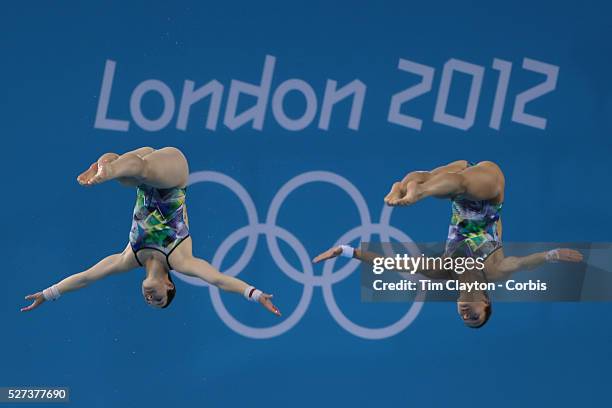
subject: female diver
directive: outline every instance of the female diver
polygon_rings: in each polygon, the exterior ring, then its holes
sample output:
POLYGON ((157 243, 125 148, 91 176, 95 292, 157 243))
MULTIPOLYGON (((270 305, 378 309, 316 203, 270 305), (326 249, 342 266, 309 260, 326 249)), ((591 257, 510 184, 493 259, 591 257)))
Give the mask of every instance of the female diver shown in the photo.
POLYGON ((115 179, 123 185, 136 188, 137 196, 129 242, 122 252, 108 256, 87 270, 70 276, 44 290, 24 297, 34 302, 20 311, 31 311, 48 300, 55 300, 65 293, 79 289, 107 276, 132 270, 139 267, 145 267, 145 278, 142 283, 142 294, 146 303, 155 308, 166 308, 174 298, 176 290, 171 278, 170 270, 190 276, 197 277, 224 290, 242 294, 249 300, 259 303, 272 313, 280 316, 280 311, 271 301, 272 295, 263 292, 236 278, 222 274, 207 262, 192 255, 192 242, 189 231, 185 200, 189 172, 187 161, 181 151, 171 146, 156 150, 147 146, 121 155, 110 153, 104 154, 76 179, 83 186, 91 186, 115 179))

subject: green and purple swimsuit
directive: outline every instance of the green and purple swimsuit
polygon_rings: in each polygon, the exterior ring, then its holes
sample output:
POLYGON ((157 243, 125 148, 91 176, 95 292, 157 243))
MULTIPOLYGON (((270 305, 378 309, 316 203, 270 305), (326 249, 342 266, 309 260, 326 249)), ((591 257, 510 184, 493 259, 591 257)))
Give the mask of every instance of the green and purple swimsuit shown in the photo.
POLYGON ((452 213, 451 222, 446 243, 445 255, 451 257, 481 257, 485 259, 496 250, 502 247, 501 240, 498 234, 498 226, 502 204, 492 204, 489 200, 477 201, 473 201, 461 198, 456 198, 452 200, 452 213))
POLYGON ((158 251, 165 255, 168 266, 172 269, 168 259, 173 250, 184 240, 189 236, 189 229, 186 222, 185 209, 186 188, 158 189, 144 184, 137 187, 137 196, 129 239, 130 244, 138 264, 142 266, 137 253, 142 249, 150 249, 158 251))
MULTIPOLYGON (((498 225, 501 215, 502 203, 494 204, 487 200, 474 201, 455 196, 452 200, 452 214, 445 251, 445 256, 452 257, 481 257, 485 259, 492 253, 502 247, 501 239, 498 235, 498 225)), ((468 168, 476 165, 472 162, 468 162, 468 168)))

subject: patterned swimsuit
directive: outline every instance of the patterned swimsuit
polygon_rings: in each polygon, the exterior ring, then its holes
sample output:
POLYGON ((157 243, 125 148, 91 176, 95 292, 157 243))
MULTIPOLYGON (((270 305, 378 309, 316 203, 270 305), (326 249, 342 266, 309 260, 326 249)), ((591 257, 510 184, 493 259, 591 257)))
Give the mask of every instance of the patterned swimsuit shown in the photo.
POLYGON ((493 252, 502 247, 501 241, 497 230, 502 204, 493 204, 488 201, 474 201, 458 198, 452 200, 452 217, 446 244, 445 255, 451 257, 481 257, 485 259, 493 252))
POLYGON ((142 267, 142 264, 138 258, 138 252, 142 249, 152 249, 163 253, 170 269, 171 269, 168 259, 173 250, 184 240, 189 236, 189 230, 186 222, 185 209, 186 188, 157 189, 146 185, 140 185, 137 189, 137 198, 133 214, 133 218, 129 241, 137 261, 142 267))

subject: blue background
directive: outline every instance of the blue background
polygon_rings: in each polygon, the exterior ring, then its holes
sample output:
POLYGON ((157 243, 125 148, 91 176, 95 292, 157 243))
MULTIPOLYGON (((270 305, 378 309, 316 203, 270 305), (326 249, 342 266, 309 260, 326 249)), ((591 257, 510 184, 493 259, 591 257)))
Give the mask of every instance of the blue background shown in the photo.
MULTIPOLYGON (((4 290, 1 298, 0 386, 71 386, 73 407, 192 406, 372 406, 545 406, 607 405, 612 344, 610 304, 497 304, 490 323, 481 330, 467 330, 456 315, 454 303, 426 304, 417 319, 399 335, 381 340, 364 340, 344 331, 332 318, 317 287, 305 317, 289 332, 268 340, 247 339, 229 329, 212 308, 208 289, 177 281, 177 299, 166 311, 148 309, 140 295, 141 270, 108 279, 28 314, 20 314, 24 296, 88 267, 102 257, 125 248, 135 192, 111 183, 87 190, 76 184, 75 176, 105 151, 123 152, 143 145, 180 147, 189 159, 191 171, 215 170, 239 180, 254 199, 262 220, 274 195, 287 180, 309 170, 328 170, 348 178, 366 198, 373 219, 377 220, 389 185, 410 170, 427 169, 458 159, 497 161, 507 176, 503 237, 509 241, 610 241, 611 102, 610 6, 605 2, 517 2, 492 5, 474 1, 422 2, 194 2, 46 2, 2 5, 0 47, 2 51, 0 129, 2 135, 4 290), (244 126, 232 132, 221 123, 231 78, 258 84, 266 53, 277 58, 272 90, 288 78, 301 78, 313 86, 320 104, 328 77, 342 85, 358 78, 368 86, 359 131, 347 129, 349 104, 337 105, 328 131, 317 129, 318 118, 303 131, 289 132, 277 124, 268 105, 263 131, 244 126), (132 122, 128 133, 93 128, 104 67, 107 58, 118 62, 108 116, 130 120, 129 95, 141 81, 154 77, 167 83, 178 101, 185 78, 202 85, 215 77, 225 88, 219 125, 214 133, 203 128, 207 101, 193 108, 187 131, 176 130, 176 116, 162 132, 145 132, 132 122), (432 122, 442 67, 452 57, 486 67, 475 125, 467 132, 432 122), (421 132, 387 122, 390 97, 417 82, 418 77, 396 69, 400 57, 436 68, 432 91, 406 104, 405 111, 424 120, 421 132), (543 80, 543 76, 519 68, 525 57, 560 66, 556 90, 526 106, 528 112, 549 119, 545 131, 510 121, 515 95, 543 80), (494 57, 514 63, 500 131, 488 127, 498 73, 490 67, 494 57)), ((317 182, 295 191, 282 206, 277 223, 294 234, 313 257, 359 223, 356 211, 344 192, 317 182)), ((195 253, 209 260, 227 235, 247 222, 239 201, 223 187, 203 183, 190 191, 189 206, 195 253)), ((279 306, 287 315, 294 309, 302 287, 285 276, 274 264, 262 238, 254 258, 239 276, 275 294, 279 306)), ((391 223, 418 241, 444 240, 450 211, 448 203, 433 200, 394 212, 391 223)), ((357 274, 333 287, 341 309, 354 321, 372 328, 395 322, 409 305, 359 304, 357 274)), ((222 295, 226 306, 244 323, 264 328, 278 321, 237 296, 222 295)), ((464 108, 469 76, 457 75, 448 110, 459 115, 464 108)), ((286 112, 298 117, 305 104, 298 93, 286 97, 286 112)), ((161 99, 149 94, 142 109, 152 118, 161 113, 161 99)), ((243 241, 226 260, 240 254, 243 241)), ((282 249, 295 264, 290 248, 282 249)))

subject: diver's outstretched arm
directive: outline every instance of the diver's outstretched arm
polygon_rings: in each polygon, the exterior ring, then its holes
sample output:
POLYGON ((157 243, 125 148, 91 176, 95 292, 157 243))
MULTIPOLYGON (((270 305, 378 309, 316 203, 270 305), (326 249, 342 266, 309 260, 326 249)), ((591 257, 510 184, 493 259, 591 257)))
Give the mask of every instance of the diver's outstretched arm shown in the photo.
POLYGON ((282 315, 277 307, 271 302, 272 295, 264 293, 243 281, 231 276, 222 273, 209 263, 202 259, 193 256, 192 247, 192 238, 187 238, 171 252, 168 258, 169 263, 174 271, 190 276, 199 278, 223 290, 241 294, 251 301, 258 302, 268 310, 278 316, 282 315))
POLYGON ((139 266, 136 261, 129 246, 121 253, 111 255, 106 257, 90 268, 84 271, 72 275, 53 285, 49 288, 39 292, 26 296, 25 300, 33 300, 32 304, 21 309, 22 312, 33 310, 49 299, 55 299, 65 293, 77 290, 105 277, 115 273, 126 272, 139 266))
MULTIPOLYGON (((315 257, 312 261, 315 264, 329 259, 341 256, 341 255, 348 256, 366 263, 373 264, 376 258, 384 258, 384 256, 370 251, 364 251, 359 248, 353 248, 343 245, 333 247, 315 257)), ((432 279, 448 279, 450 276, 449 272, 443 269, 428 269, 420 268, 413 273, 417 273, 432 279)))
MULTIPOLYGON (((382 257, 382 255, 372 252, 362 250, 358 248, 353 249, 351 257, 370 264, 374 264, 374 259, 382 257)), ((335 246, 331 248, 315 257, 312 261, 315 264, 323 261, 343 255, 343 246, 335 246)))
POLYGON ((172 265, 175 271, 190 276, 197 277, 223 290, 244 295, 247 299, 259 302, 268 310, 278 316, 281 315, 280 310, 271 301, 273 295, 261 292, 240 279, 221 273, 213 266, 205 260, 191 256, 182 256, 181 258, 172 258, 172 265))
POLYGON ((486 263, 485 265, 489 279, 496 281, 507 279, 512 273, 523 270, 532 270, 545 263, 556 262, 570 262, 575 263, 583 261, 583 255, 577 250, 566 248, 560 248, 549 251, 539 252, 521 257, 510 256, 505 258, 503 255, 497 259, 490 265, 486 263))

